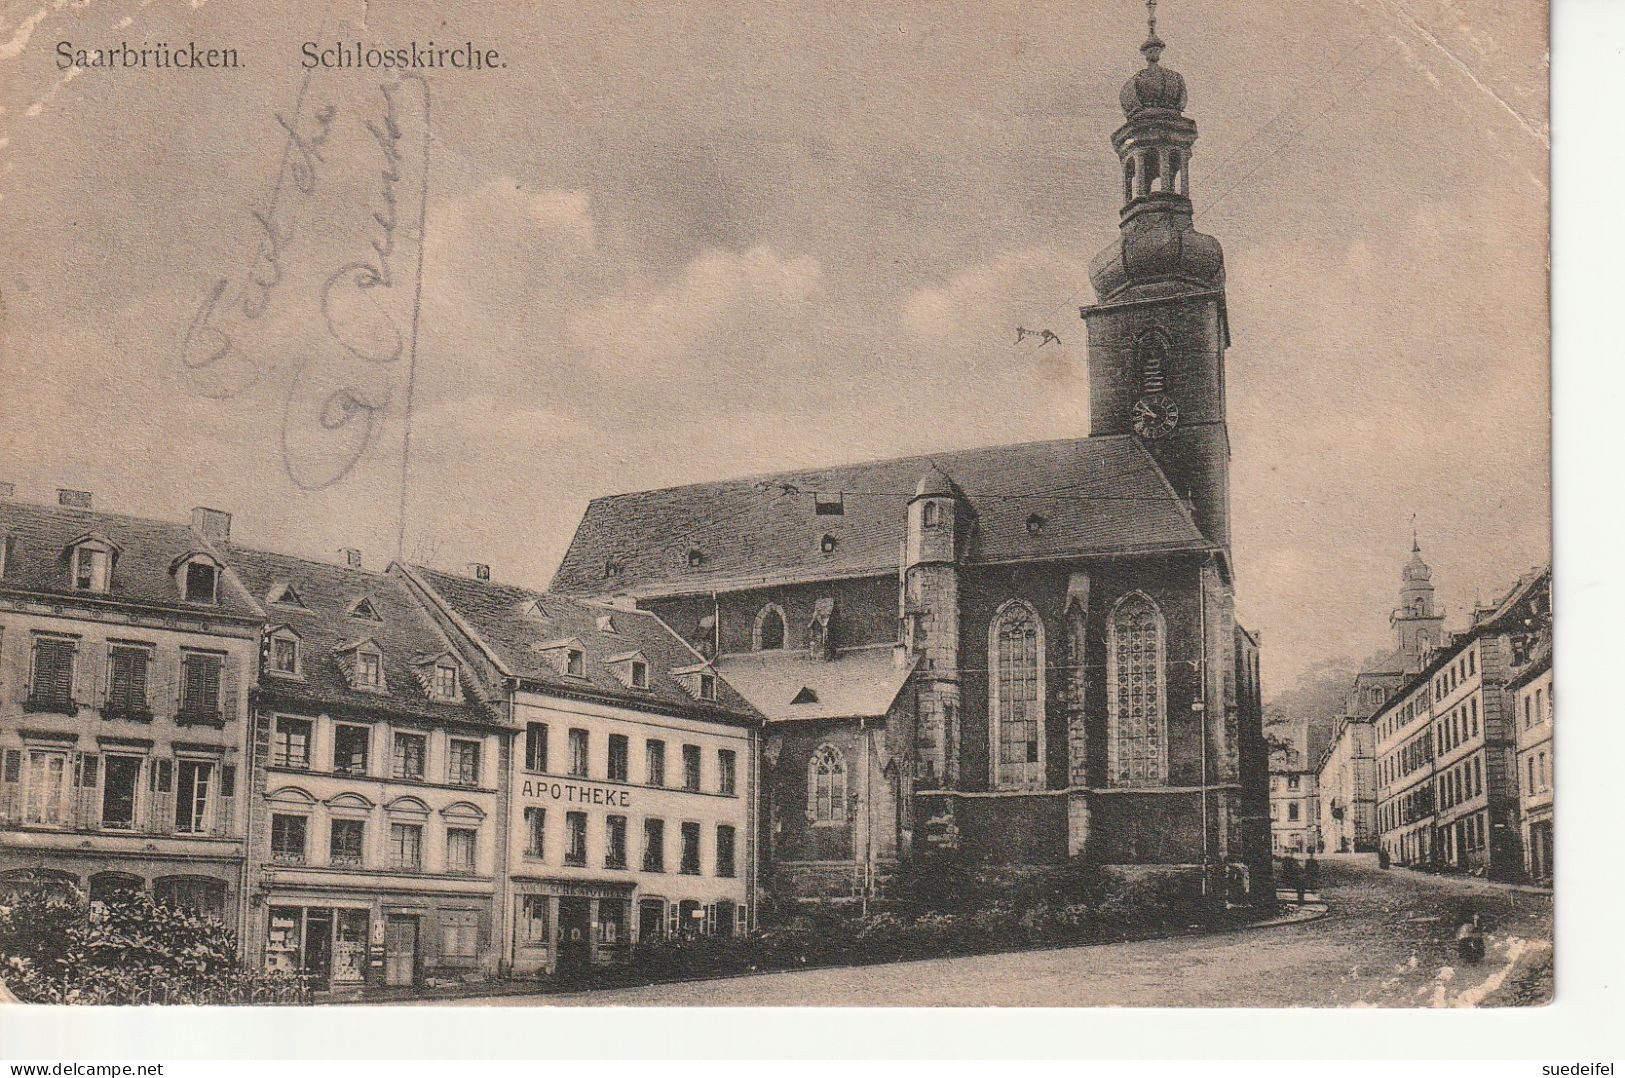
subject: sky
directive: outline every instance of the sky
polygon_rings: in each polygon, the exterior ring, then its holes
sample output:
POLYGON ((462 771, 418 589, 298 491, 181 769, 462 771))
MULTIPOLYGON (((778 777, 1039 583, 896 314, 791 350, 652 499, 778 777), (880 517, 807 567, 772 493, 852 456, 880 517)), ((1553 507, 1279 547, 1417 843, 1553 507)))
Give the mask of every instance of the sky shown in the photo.
MULTIPOLYGON (((24 0, 0 16, 0 476, 30 501, 84 488, 102 509, 179 518, 194 504, 229 510, 238 541, 326 558, 352 546, 379 569, 397 554, 450 569, 485 561, 499 580, 544 587, 592 496, 752 473, 1089 433, 1081 305, 1089 302, 1088 261, 1116 236, 1118 87, 1142 65, 1143 4, 1112 2, 512 4, 443 11, 402 0, 289 3, 24 0), (431 41, 497 49, 504 66, 400 82, 394 72, 303 70, 302 43, 431 41), (187 42, 239 51, 233 70, 57 69, 62 41, 79 48, 187 42), (1014 343, 1016 326, 1054 330, 1061 344, 1014 343), (269 226, 278 237, 274 271, 256 259, 269 226)), ((1162 0, 1158 27, 1200 130, 1189 180, 1199 226, 1225 245, 1232 340, 1228 370, 1238 616, 1262 634, 1266 697, 1323 661, 1381 650, 1414 527, 1453 625, 1550 554, 1545 4, 1434 0, 1162 0)))

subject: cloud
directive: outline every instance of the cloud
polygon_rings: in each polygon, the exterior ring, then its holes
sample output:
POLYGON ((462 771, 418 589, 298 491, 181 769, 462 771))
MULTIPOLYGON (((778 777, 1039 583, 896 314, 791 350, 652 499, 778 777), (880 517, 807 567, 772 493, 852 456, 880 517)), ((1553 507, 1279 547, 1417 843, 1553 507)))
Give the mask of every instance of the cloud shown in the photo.
POLYGON ((987 343, 1013 340, 1015 326, 1037 330, 1052 328, 1065 339, 1066 331, 1076 320, 1075 305, 1085 297, 1087 276, 1081 263, 1046 247, 1006 253, 994 260, 961 271, 942 284, 919 288, 906 297, 901 314, 902 325, 921 340, 987 343), (1055 296, 1071 295, 1058 306, 1051 306, 1055 296))

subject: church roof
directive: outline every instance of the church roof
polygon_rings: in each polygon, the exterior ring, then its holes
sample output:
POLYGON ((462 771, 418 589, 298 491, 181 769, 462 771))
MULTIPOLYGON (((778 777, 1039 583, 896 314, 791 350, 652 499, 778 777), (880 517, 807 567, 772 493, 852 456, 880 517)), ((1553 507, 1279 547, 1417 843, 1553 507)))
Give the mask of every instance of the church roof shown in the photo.
POLYGON ((893 647, 852 649, 829 660, 814 658, 801 651, 772 651, 724 656, 717 661, 719 673, 771 722, 882 717, 888 713, 918 660, 913 656, 904 656, 900 662, 893 647))
POLYGON ((944 473, 969 508, 960 559, 970 565, 1076 556, 1214 549, 1149 454, 1132 435, 1009 445, 797 471, 598 498, 590 504, 551 585, 554 592, 577 594, 680 594, 772 583, 870 575, 897 570, 908 502, 928 467, 944 473))

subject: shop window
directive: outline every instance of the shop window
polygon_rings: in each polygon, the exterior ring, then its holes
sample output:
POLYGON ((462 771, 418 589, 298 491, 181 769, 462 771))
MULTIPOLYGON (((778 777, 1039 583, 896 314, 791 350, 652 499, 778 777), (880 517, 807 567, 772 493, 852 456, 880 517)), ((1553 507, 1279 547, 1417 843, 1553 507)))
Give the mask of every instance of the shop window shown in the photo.
POLYGON ((351 774, 365 774, 367 770, 371 732, 370 727, 340 724, 334 728, 334 754, 333 767, 336 772, 351 774))
POLYGON ((551 941, 549 914, 550 897, 543 895, 524 895, 521 900, 520 908, 519 929, 520 943, 524 946, 533 948, 548 947, 551 941))
POLYGON ((446 833, 447 837, 447 872, 472 875, 476 870, 476 831, 464 828, 449 828, 446 833))
POLYGON ((629 741, 625 735, 611 734, 608 739, 607 778, 611 781, 625 782, 628 778, 629 768, 629 741))
POLYGON ((736 835, 735 828, 729 825, 718 825, 716 836, 716 875, 720 877, 733 877, 735 873, 735 851, 736 835))
POLYGON ((274 766, 304 769, 310 768, 310 753, 313 725, 310 720, 279 717, 275 721, 272 748, 272 762, 274 766))
POLYGON ((650 872, 664 872, 664 820, 657 818, 646 818, 644 822, 644 837, 643 870, 650 872))
POLYGON ((587 819, 585 813, 572 811, 566 814, 566 822, 567 844, 565 856, 565 864, 575 866, 585 866, 587 858, 587 819))
POLYGON ((188 653, 183 656, 180 708, 176 721, 212 724, 218 724, 222 721, 221 708, 221 680, 223 661, 222 656, 211 654, 188 653))
POLYGON ((646 742, 646 783, 651 786, 662 787, 666 785, 666 764, 665 741, 652 739, 646 742))
POLYGON ((448 746, 448 782, 455 785, 470 786, 478 786, 480 782, 480 746, 478 742, 450 738, 448 746))
POLYGON ((425 777, 426 743, 425 735, 395 732, 393 744, 392 773, 394 777, 400 779, 421 780, 425 777))
POLYGON ((697 900, 683 900, 674 907, 676 918, 676 932, 684 936, 695 936, 701 934, 704 928, 704 909, 697 900))
POLYGON ((31 678, 28 705, 31 709, 65 711, 73 711, 74 662, 77 649, 76 641, 44 637, 34 639, 31 678))
POLYGON ((626 940, 625 911, 625 903, 618 901, 600 901, 598 932, 598 942, 601 946, 613 948, 621 945, 626 940))
POLYGON ((700 870, 700 827, 698 823, 686 822, 681 825, 681 859, 679 871, 684 874, 698 874, 700 870))
POLYGON ((545 857, 545 833, 546 809, 541 807, 532 806, 524 808, 524 817, 526 841, 524 856, 539 860, 545 857))
POLYGON ((272 817, 271 842, 272 861, 281 864, 305 864, 306 858, 308 821, 306 817, 298 815, 274 813, 272 817))
POLYGON ((441 959, 463 962, 474 961, 478 955, 478 914, 474 911, 443 911, 440 916, 441 938, 441 959))
POLYGON ((110 649, 106 709, 108 717, 150 718, 150 707, 148 697, 148 675, 152 652, 146 647, 113 645, 110 649))
POLYGON ((736 794, 737 771, 737 759, 736 754, 733 750, 719 749, 718 753, 719 783, 719 793, 725 796, 732 796, 736 794))
POLYGON ((625 816, 611 815, 605 818, 605 838, 606 842, 604 863, 606 868, 624 869, 627 864, 626 841, 627 821, 625 816))
POLYGON ((336 819, 331 822, 330 849, 330 863, 335 866, 360 867, 363 862, 365 824, 364 820, 336 819))
POLYGON ((411 871, 422 870, 422 826, 417 824, 391 823, 390 846, 391 864, 393 868, 411 871))
POLYGON ((548 768, 548 728, 544 723, 527 723, 525 741, 525 769, 535 772, 546 772, 548 768))
POLYGON ((665 900, 658 898, 642 898, 638 904, 638 928, 640 941, 647 941, 662 938, 665 934, 666 908, 665 900))
POLYGON ((698 792, 701 787, 701 751, 699 746, 685 744, 682 748, 684 776, 684 790, 698 792))
POLYGON ((139 787, 142 760, 138 757, 110 755, 105 757, 102 799, 101 826, 109 829, 132 830, 136 822, 136 792, 139 787))
POLYGON ((569 742, 569 775, 576 777, 587 777, 589 772, 589 740, 588 731, 581 729, 571 729, 568 736, 569 742))

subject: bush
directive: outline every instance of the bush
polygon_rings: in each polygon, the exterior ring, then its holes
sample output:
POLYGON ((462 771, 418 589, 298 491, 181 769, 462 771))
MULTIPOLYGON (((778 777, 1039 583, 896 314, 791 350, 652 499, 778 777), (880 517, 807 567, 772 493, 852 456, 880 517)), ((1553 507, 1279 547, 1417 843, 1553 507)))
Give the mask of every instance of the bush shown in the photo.
POLYGON ((238 966, 235 935, 224 926, 185 910, 161 904, 144 894, 122 896, 93 907, 78 893, 68 900, 40 895, 18 896, 0 910, 0 970, 12 991, 25 1002, 88 1004, 173 1003, 181 1004, 308 1003, 310 987, 302 977, 245 971, 238 966))

